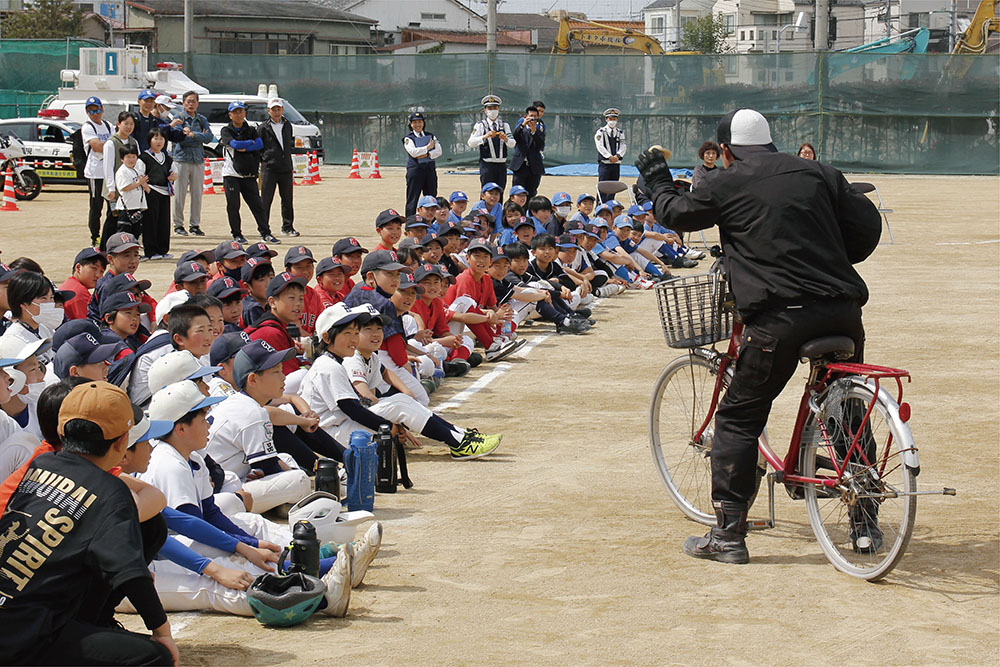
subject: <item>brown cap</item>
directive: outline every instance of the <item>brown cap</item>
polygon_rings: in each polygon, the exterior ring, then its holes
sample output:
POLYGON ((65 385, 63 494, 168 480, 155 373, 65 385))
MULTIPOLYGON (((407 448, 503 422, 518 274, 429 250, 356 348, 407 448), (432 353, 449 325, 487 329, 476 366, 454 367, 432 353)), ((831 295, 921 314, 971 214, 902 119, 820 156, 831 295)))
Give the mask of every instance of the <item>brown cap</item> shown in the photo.
POLYGON ((131 403, 126 393, 118 387, 106 382, 91 382, 75 387, 65 398, 59 410, 58 433, 64 435, 65 424, 74 419, 82 419, 96 424, 101 430, 105 439, 112 440, 126 434, 133 425, 134 415, 131 403))

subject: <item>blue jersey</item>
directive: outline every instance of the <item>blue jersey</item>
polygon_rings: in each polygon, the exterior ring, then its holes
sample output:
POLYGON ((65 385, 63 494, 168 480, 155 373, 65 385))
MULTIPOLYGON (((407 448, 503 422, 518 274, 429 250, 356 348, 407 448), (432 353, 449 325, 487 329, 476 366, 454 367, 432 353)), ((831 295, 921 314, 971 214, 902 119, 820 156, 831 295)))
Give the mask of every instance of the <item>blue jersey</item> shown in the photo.
POLYGON ((454 211, 450 211, 447 219, 450 223, 451 222, 461 223, 461 217, 455 214, 454 211))
POLYGON ((606 238, 602 243, 606 250, 615 251, 613 250, 621 245, 616 235, 613 232, 608 234, 606 238))
POLYGON ((513 229, 508 228, 504 228, 500 234, 497 244, 499 246, 515 243, 517 239, 513 229))
POLYGON ((528 216, 528 220, 534 224, 536 235, 541 234, 547 233, 547 229, 538 219, 532 216, 528 216))
POLYGON ((475 208, 486 210, 486 212, 494 218, 494 233, 500 233, 503 228, 502 222, 503 210, 502 202, 498 202, 490 210, 482 199, 475 208))
POLYGON ((590 218, 581 211, 578 211, 571 216, 570 215, 569 221, 578 221, 582 222, 586 224, 590 222, 590 218))

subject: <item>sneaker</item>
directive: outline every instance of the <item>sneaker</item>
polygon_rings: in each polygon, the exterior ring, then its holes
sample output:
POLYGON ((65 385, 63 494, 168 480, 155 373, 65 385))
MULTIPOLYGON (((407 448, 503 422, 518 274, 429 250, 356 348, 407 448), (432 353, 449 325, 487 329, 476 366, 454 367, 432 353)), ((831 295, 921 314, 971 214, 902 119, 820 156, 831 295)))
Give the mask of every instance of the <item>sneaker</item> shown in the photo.
POLYGON ((564 323, 556 323, 556 332, 559 334, 582 334, 589 330, 590 327, 584 321, 572 318, 567 318, 564 323))
POLYGON ((350 599, 352 579, 352 558, 348 550, 348 545, 341 545, 338 551, 336 559, 330 570, 321 578, 326 586, 325 598, 327 603, 326 607, 322 610, 325 614, 336 617, 342 617, 346 616, 350 599))
POLYGON ((570 315, 571 318, 587 324, 591 327, 596 324, 596 320, 592 318, 586 317, 582 317, 575 315, 570 315))
POLYGON ((281 244, 281 241, 275 237, 272 234, 262 235, 262 241, 268 244, 281 244))
POLYGON ((281 232, 283 235, 291 237, 296 237, 300 236, 300 233, 292 228, 287 229, 282 229, 281 232))
POLYGON ((161 255, 160 254, 160 258, 165 260, 169 260, 174 259, 174 255, 170 253, 165 253, 161 255))
POLYGON ((428 395, 432 394, 436 390, 438 386, 433 379, 425 378, 420 380, 421 384, 428 395))
POLYGON ((188 232, 182 227, 174 227, 174 234, 180 236, 188 236, 188 232))
POLYGON ((205 233, 199 228, 201 227, 190 227, 189 230, 190 234, 196 236, 201 236, 201 237, 205 236, 205 233))
POLYGON ((694 260, 688 259, 685 257, 679 256, 675 258, 670 264, 672 268, 693 268, 698 266, 698 262, 694 260))
POLYGON ((618 285, 607 284, 597 288, 596 293, 598 297, 605 298, 617 295, 622 292, 618 289, 622 286, 618 285))
POLYGON ((356 588, 361 584, 369 566, 377 554, 380 548, 383 532, 382 523, 375 521, 362 538, 351 545, 349 552, 351 556, 351 588, 356 588))
POLYGON ((579 317, 588 318, 592 315, 592 309, 585 307, 579 307, 574 311, 574 315, 579 317))
POLYGON ((494 362, 504 358, 515 350, 518 345, 514 342, 507 342, 496 340, 485 353, 485 360, 488 362, 494 362))
POLYGON ((483 363, 484 359, 483 355, 477 352, 472 352, 469 356, 468 361, 469 365, 473 368, 477 367, 483 363))
POLYGON ((233 240, 242 245, 247 245, 248 243, 247 239, 241 234, 236 234, 238 235, 233 236, 233 240))
POLYGON ((456 460, 466 460, 478 458, 486 456, 495 451, 499 446, 502 439, 502 435, 484 435, 475 429, 467 429, 459 446, 450 448, 452 458, 456 460))
POLYGON ((705 252, 697 250, 692 249, 688 250, 685 256, 688 259, 694 260, 698 260, 702 259, 706 256, 705 252))
POLYGON ((160 260, 165 259, 165 256, 161 254, 157 254, 150 256, 148 259, 152 261, 160 260))
POLYGON ((461 377, 468 373, 471 368, 470 362, 460 359, 454 359, 456 360, 446 361, 443 362, 443 367, 446 377, 461 377))

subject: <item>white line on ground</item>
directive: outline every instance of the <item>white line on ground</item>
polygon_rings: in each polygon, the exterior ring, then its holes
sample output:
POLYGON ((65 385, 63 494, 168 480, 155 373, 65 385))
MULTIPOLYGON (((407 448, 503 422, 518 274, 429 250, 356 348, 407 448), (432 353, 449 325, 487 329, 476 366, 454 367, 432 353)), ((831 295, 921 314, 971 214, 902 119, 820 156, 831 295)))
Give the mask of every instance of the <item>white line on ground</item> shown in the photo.
POLYGON ((175 638, 179 637, 183 630, 194 621, 199 618, 199 614, 195 612, 181 612, 179 613, 172 613, 170 619, 172 636, 175 638))
POLYGON ((939 242, 935 244, 940 246, 949 245, 972 245, 987 244, 1000 243, 1000 239, 993 239, 991 240, 980 241, 974 242, 939 242))
MULTIPOLYGON (((438 412, 457 407, 486 387, 495 379, 505 373, 512 367, 510 363, 500 362, 495 368, 478 379, 465 389, 455 395, 444 403, 434 406, 435 412, 438 412)), ((544 340, 548 338, 550 334, 546 334, 533 337, 520 349, 510 355, 512 357, 522 357, 527 355, 530 350, 544 340)))

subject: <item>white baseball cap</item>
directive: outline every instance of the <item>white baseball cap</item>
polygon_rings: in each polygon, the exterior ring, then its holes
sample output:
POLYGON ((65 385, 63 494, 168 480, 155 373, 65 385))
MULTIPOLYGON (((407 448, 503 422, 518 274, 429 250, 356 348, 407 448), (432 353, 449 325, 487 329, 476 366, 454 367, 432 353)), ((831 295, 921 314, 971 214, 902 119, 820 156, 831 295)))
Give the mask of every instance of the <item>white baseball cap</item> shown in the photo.
POLYGON ((155 98, 154 103, 157 105, 162 105, 168 109, 172 109, 176 107, 170 96, 166 95, 160 95, 155 98))
POLYGON ((186 290, 177 290, 166 295, 158 302, 155 311, 155 319, 157 323, 161 322, 166 315, 175 307, 187 302, 190 298, 190 293, 186 290))
POLYGON ((2 336, 0 339, 0 358, 25 360, 32 356, 46 352, 51 346, 51 338, 45 338, 25 343, 23 340, 13 336, 2 336))
POLYGON ((718 125, 717 132, 718 143, 726 145, 738 159, 752 153, 765 152, 778 152, 772 140, 768 122, 759 112, 751 109, 739 109, 724 116, 718 125))
POLYGON ((188 350, 174 350, 154 361, 148 372, 148 385, 151 393, 155 393, 168 385, 185 380, 195 380, 217 372, 222 368, 218 366, 205 366, 188 350))
POLYGON ((148 410, 148 418, 153 421, 162 420, 175 423, 190 412, 208 407, 225 400, 226 396, 215 396, 205 397, 194 383, 184 380, 167 386, 161 389, 154 394, 148 410))
POLYGON ((369 304, 363 304, 350 309, 342 301, 325 309, 317 318, 315 325, 316 336, 322 337, 330 328, 356 320, 362 326, 373 319, 380 316, 379 311, 369 304))
POLYGON ((267 104, 268 108, 279 107, 277 106, 283 107, 285 106, 283 98, 274 98, 269 100, 267 104))

